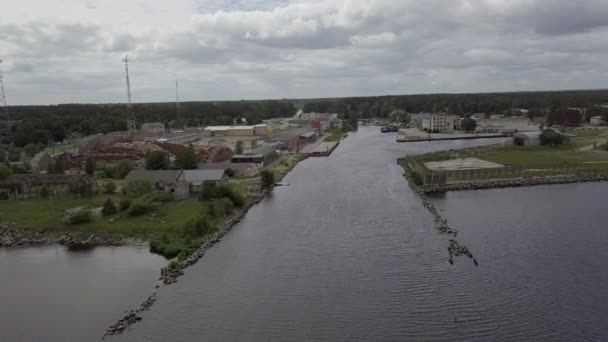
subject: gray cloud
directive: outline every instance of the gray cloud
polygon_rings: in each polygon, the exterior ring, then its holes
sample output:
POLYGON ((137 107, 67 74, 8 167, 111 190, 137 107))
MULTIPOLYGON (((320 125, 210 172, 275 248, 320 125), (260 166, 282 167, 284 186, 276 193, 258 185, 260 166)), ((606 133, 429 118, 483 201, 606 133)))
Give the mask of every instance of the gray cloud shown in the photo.
MULTIPOLYGON (((117 102, 125 100, 121 57, 128 53, 137 57, 132 66, 135 100, 140 101, 164 101, 172 99, 171 85, 176 73, 183 80, 182 97, 186 100, 198 100, 372 95, 382 94, 557 89, 603 87, 608 68, 608 2, 552 0, 426 0, 310 0, 244 1, 192 0, 191 11, 170 13, 174 18, 165 22, 137 17, 137 25, 130 26, 110 16, 101 21, 87 22, 67 13, 64 18, 45 19, 43 15, 36 21, 11 22, 0 26, 0 48, 6 61, 2 66, 7 73, 7 86, 12 86, 13 103, 50 102, 117 102), (33 97, 29 94, 43 92, 43 86, 52 86, 53 90, 40 97, 33 97)), ((132 13, 161 13, 165 2, 150 0, 141 8, 133 4, 132 13)), ((87 11, 112 11, 104 2, 89 3, 97 9, 87 11)))

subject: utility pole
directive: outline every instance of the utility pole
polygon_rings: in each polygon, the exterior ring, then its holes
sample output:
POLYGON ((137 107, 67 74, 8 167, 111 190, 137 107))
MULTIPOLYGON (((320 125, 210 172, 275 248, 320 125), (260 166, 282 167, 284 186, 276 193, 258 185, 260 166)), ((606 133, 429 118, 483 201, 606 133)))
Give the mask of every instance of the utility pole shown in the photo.
MULTIPOLYGON (((7 145, 12 145, 13 142, 12 137, 12 130, 10 120, 9 111, 4 88, 2 71, 0 68, 0 99, 4 108, 6 119, 6 135, 4 139, 7 145)), ((2 60, 0 60, 0 65, 2 62, 2 60)))
POLYGON ((136 125, 135 114, 133 108, 131 96, 130 80, 129 76, 128 59, 128 55, 124 58, 126 78, 127 94, 128 101, 127 106, 127 129, 132 139, 133 139, 137 128, 136 125))
POLYGON ((176 78, 175 83, 176 101, 176 112, 179 116, 180 109, 180 106, 179 91, 178 81, 176 78))

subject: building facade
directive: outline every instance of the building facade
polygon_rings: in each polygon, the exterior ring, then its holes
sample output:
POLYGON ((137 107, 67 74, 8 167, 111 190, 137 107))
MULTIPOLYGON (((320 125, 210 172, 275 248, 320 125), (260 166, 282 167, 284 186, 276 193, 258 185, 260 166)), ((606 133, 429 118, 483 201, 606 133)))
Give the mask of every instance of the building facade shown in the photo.
POLYGON ((457 119, 458 119, 456 115, 438 114, 433 114, 429 117, 422 120, 422 129, 433 132, 437 131, 438 132, 450 132, 454 131, 456 125, 457 119))
POLYGON ((604 124, 605 123, 602 117, 600 116, 595 116, 590 119, 590 124, 594 126, 600 126, 604 124))
POLYGON ((498 118, 482 119, 478 119, 476 131, 480 133, 493 133, 516 132, 531 132, 539 130, 539 124, 535 123, 526 117, 496 117, 498 118))

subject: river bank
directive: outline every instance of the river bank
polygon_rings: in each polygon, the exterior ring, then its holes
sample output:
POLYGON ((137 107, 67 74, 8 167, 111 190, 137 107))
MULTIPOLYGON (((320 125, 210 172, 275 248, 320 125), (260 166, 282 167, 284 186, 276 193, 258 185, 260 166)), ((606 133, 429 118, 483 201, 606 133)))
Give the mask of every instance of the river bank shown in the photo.
MULTIPOLYGON (((281 166, 271 169, 275 175, 275 185, 269 188, 260 188, 258 193, 249 196, 245 205, 230 216, 219 226, 217 231, 205 237, 195 251, 183 260, 175 259, 167 266, 161 269, 159 281, 166 286, 176 283, 181 276, 184 275, 184 270, 196 264, 205 254, 207 250, 217 243, 238 223, 242 220, 250 209, 264 200, 272 191, 274 186, 278 186, 282 179, 297 166, 298 163, 308 158, 306 155, 301 155, 294 158, 289 158, 287 165, 281 163, 281 166)), ((108 328, 103 337, 122 334, 128 327, 140 321, 142 318, 141 314, 151 308, 155 301, 156 292, 153 292, 137 309, 131 310, 115 323, 108 328)), ((156 285, 157 290, 161 285, 156 285)))
POLYGON ((42 246, 56 244, 63 245, 67 247, 76 249, 80 246, 91 248, 102 246, 144 245, 148 243, 143 240, 117 235, 105 235, 67 232, 63 233, 44 231, 34 231, 15 228, 3 223, 0 226, 0 248, 6 248, 42 246))

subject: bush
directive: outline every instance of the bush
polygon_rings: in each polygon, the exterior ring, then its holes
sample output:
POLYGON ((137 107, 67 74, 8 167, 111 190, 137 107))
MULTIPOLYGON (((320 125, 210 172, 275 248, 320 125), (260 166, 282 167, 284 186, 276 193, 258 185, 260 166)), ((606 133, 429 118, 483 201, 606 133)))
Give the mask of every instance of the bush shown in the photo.
POLYGON ((40 190, 40 194, 39 192, 40 197, 45 199, 49 197, 50 197, 51 194, 49 188, 45 186, 43 186, 40 190))
POLYGON ((186 246, 184 244, 180 244, 179 241, 175 241, 171 242, 167 241, 165 242, 159 239, 154 239, 149 242, 150 252, 153 253, 159 254, 169 259, 171 259, 181 254, 182 255, 190 254, 190 249, 186 246))
POLYGON ((152 182, 145 180, 134 180, 126 182, 125 187, 124 186, 126 195, 133 197, 140 197, 144 195, 153 191, 152 182))
POLYGON ((547 129, 543 130, 539 137, 539 138, 541 145, 559 145, 566 141, 565 137, 561 134, 551 129, 547 129))
POLYGON ((9 196, 7 192, 0 192, 0 200, 8 200, 9 198, 9 196))
POLYGON ((117 211, 117 209, 113 201, 109 198, 105 201, 105 202, 103 206, 102 211, 103 216, 110 216, 116 213, 117 211))
POLYGON ((127 215, 131 217, 135 217, 143 215, 155 210, 155 206, 151 204, 147 203, 144 203, 140 201, 138 201, 134 203, 127 209, 127 215))
POLYGON ((245 200, 244 196, 239 193, 235 191, 229 186, 226 185, 217 187, 214 183, 209 183, 204 185, 204 187, 199 197, 200 200, 210 200, 223 198, 225 197, 231 200, 235 207, 241 207, 245 204, 245 200))
POLYGON ((73 225, 78 224, 87 223, 91 221, 92 219, 92 215, 91 210, 87 209, 83 209, 78 211, 77 211, 68 215, 65 219, 66 223, 73 225))
POLYGON ((208 203, 208 211, 211 216, 215 218, 220 218, 224 216, 229 215, 233 212, 234 208, 233 202, 227 197, 222 197, 224 198, 215 199, 208 203))
POLYGON ((121 199, 119 203, 119 208, 121 211, 125 211, 126 210, 130 207, 131 201, 128 199, 121 199))
POLYGON ((197 238, 209 234, 215 230, 211 223, 203 216, 202 216, 195 219, 191 219, 184 224, 181 229, 181 235, 184 237, 197 238))
POLYGON ((262 183, 263 187, 268 188, 269 188, 274 185, 275 181, 273 172, 269 170, 263 170, 262 172, 261 170, 261 175, 262 183))
POLYGON ((173 194, 165 192, 158 191, 156 192, 149 193, 143 196, 138 199, 139 201, 151 204, 152 203, 168 203, 174 201, 174 197, 173 194))
POLYGON ((235 171, 229 168, 225 170, 227 176, 231 178, 235 176, 235 171))
POLYGON ((113 182, 108 182, 104 184, 104 192, 107 194, 111 194, 115 192, 116 188, 116 184, 113 182))

